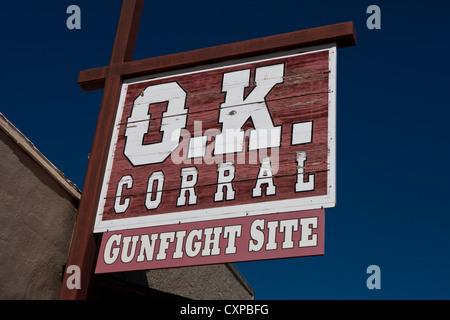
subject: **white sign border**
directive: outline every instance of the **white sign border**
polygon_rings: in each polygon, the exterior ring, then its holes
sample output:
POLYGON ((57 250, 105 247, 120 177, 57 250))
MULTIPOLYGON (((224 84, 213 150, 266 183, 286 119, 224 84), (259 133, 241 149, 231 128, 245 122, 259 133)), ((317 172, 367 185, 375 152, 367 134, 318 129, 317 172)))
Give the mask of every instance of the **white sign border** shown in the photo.
POLYGON ((273 214, 279 212, 287 212, 335 207, 336 198, 336 92, 337 50, 335 42, 331 44, 285 51, 278 53, 237 60, 231 60, 224 63, 204 66, 156 74, 150 76, 128 79, 123 82, 120 99, 115 121, 115 126, 112 136, 108 156, 106 169, 102 184, 102 188, 97 210, 94 228, 94 233, 164 225, 231 218, 256 215, 273 214), (116 144, 118 139, 119 125, 123 111, 128 85, 154 79, 162 79, 176 75, 179 76, 208 71, 255 62, 262 62, 280 58, 285 58, 307 54, 321 51, 329 51, 329 73, 328 134, 328 190, 327 195, 255 203, 178 212, 162 214, 102 221, 102 217, 113 163, 116 144))

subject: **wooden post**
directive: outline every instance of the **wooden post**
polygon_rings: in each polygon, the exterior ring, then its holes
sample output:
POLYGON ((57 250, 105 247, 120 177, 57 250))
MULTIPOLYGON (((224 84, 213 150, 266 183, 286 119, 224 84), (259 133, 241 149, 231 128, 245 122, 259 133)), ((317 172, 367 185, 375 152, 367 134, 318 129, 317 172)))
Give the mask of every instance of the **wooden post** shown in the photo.
POLYGON ((68 289, 67 280, 70 274, 65 273, 60 294, 60 299, 86 299, 88 293, 97 253, 97 246, 93 231, 97 206, 100 195, 103 175, 105 169, 114 120, 119 99, 122 81, 120 73, 114 71, 117 66, 132 59, 144 0, 124 0, 117 30, 109 67, 105 82, 104 91, 100 109, 89 162, 72 241, 66 266, 74 265, 78 266, 81 272, 80 276, 81 284, 81 289, 68 289))

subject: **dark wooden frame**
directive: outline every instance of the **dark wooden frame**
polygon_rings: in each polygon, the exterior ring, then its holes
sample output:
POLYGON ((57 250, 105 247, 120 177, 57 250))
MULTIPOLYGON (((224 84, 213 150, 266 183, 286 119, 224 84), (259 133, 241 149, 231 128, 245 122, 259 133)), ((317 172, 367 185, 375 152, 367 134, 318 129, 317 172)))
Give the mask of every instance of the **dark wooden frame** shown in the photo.
POLYGON ((135 61, 125 62, 103 67, 81 71, 77 82, 84 91, 89 91, 103 89, 108 72, 112 69, 123 76, 123 78, 131 78, 144 75, 196 66, 204 64, 215 63, 232 59, 236 59, 250 57, 280 51, 316 45, 332 43, 336 43, 338 48, 348 47, 356 45, 356 33, 354 27, 353 22, 346 22, 337 24, 310 29, 239 42, 206 48, 135 61))
POLYGON ((353 22, 347 22, 256 39, 206 48, 136 61, 132 61, 143 4, 143 0, 124 0, 115 39, 109 66, 81 71, 78 80, 79 86, 85 91, 104 89, 103 96, 99 113, 83 190, 67 264, 79 266, 81 271, 81 289, 69 289, 66 284, 69 274, 64 274, 60 295, 60 299, 87 299, 98 250, 98 241, 93 232, 96 215, 113 127, 121 89, 122 81, 128 78, 224 61, 232 59, 238 59, 292 49, 322 44, 335 43, 340 48, 356 45, 356 34, 353 22))

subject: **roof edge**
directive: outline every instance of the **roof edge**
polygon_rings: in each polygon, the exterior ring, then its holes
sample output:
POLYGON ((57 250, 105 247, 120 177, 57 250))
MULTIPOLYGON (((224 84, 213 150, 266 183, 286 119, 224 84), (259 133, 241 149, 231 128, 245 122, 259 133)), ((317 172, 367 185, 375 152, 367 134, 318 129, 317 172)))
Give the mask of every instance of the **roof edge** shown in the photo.
POLYGON ((231 272, 234 276, 243 286, 251 296, 253 301, 255 294, 255 293, 253 289, 251 288, 250 284, 246 281, 242 275, 233 263, 225 263, 226 266, 231 272))
POLYGON ((8 136, 18 145, 34 160, 59 184, 74 198, 79 201, 81 197, 81 192, 77 186, 72 182, 52 163, 42 154, 26 136, 22 133, 0 112, 0 129, 8 136))

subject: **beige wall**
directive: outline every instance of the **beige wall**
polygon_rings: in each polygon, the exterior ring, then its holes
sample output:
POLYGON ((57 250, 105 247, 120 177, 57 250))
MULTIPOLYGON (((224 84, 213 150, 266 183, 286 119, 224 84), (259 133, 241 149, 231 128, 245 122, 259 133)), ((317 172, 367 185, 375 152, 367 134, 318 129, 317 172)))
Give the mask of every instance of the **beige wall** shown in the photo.
POLYGON ((196 300, 249 300, 254 298, 254 294, 252 290, 234 267, 230 264, 211 265, 175 268, 119 273, 111 275, 116 278, 147 287, 168 293, 196 300))
POLYGON ((0 299, 58 299, 61 283, 61 273, 66 260, 76 216, 77 202, 39 165, 20 147, 0 129, 0 269, 0 299))

